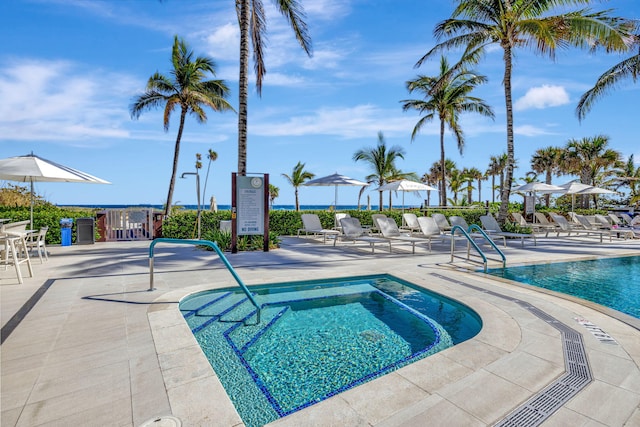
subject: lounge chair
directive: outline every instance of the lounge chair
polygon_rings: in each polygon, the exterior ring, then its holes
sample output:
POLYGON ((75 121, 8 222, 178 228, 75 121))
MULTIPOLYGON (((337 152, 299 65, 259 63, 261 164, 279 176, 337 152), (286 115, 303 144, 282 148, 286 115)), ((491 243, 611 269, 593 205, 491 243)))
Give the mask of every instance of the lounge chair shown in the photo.
POLYGON ((394 219, 392 218, 378 218, 378 225, 380 229, 382 236, 389 241, 391 247, 391 241, 395 241, 409 243, 412 245, 412 253, 415 253, 415 243, 424 243, 426 239, 419 237, 414 237, 408 234, 403 234, 398 227, 394 219))
POLYGON ((379 233, 380 229, 378 225, 378 219, 385 219, 388 217, 384 214, 373 214, 371 215, 373 226, 372 224, 371 231, 375 233, 379 233))
POLYGON ((499 224, 495 218, 491 215, 485 215, 480 217, 481 222, 484 229, 486 233, 492 237, 495 236, 500 236, 505 238, 505 248, 506 246, 506 238, 520 238, 523 247, 525 238, 532 238, 534 242, 534 247, 537 243, 535 233, 524 233, 506 232, 502 230, 499 224))
POLYGON ((341 229, 341 225, 340 221, 343 217, 344 218, 350 217, 350 214, 346 213, 336 213, 335 216, 335 222, 334 229, 339 231, 339 232, 343 231, 341 229))
POLYGON ((582 225, 570 223, 564 216, 550 212, 550 216, 556 224, 557 223, 561 228, 563 232, 568 232, 567 236, 571 236, 573 232, 575 235, 584 234, 588 235, 591 234, 599 235, 601 243, 603 240, 603 233, 594 232, 593 230, 585 229, 582 225))
MULTIPOLYGON (((389 251, 391 252, 391 243, 386 239, 376 237, 369 235, 369 229, 366 229, 361 226, 359 219, 351 217, 345 217, 340 220, 342 232, 339 236, 340 239, 354 242, 364 242, 369 243, 373 254, 375 252, 375 243, 389 243, 389 251)), ((334 241, 334 247, 338 239, 337 237, 334 241)))
POLYGON ((513 218, 517 224, 523 227, 527 227, 531 228, 535 232, 544 232, 547 238, 550 231, 557 231, 555 226, 551 224, 531 223, 527 222, 523 215, 518 212, 512 212, 511 214, 513 218))
MULTIPOLYGON (((602 235, 608 235, 611 241, 614 235, 619 238, 624 237, 625 241, 628 238, 635 238, 634 230, 621 228, 613 230, 609 223, 607 227, 600 226, 600 222, 598 225, 593 225, 585 216, 581 215, 576 215, 577 219, 583 226, 586 229, 602 235)), ((603 218, 606 223, 607 220, 603 218)), ((601 239, 602 242, 602 236, 601 239)))
POLYGON ((541 212, 535 212, 534 215, 538 222, 536 222, 545 229, 546 233, 545 237, 548 237, 548 233, 551 231, 555 231, 558 237, 562 229, 557 223, 549 221, 545 215, 541 212))
POLYGON ((302 231, 303 232, 308 235, 313 234, 314 236, 321 235, 323 236, 323 243, 327 243, 326 242, 327 235, 334 237, 337 237, 340 233, 339 231, 330 229, 324 229, 321 224, 320 220, 317 214, 302 214, 301 217, 303 224, 303 228, 298 229, 298 237, 302 231))
POLYGON ((636 216, 632 218, 629 214, 623 213, 621 215, 627 226, 640 226, 640 215, 636 216))
MULTIPOLYGON (((481 233, 475 232, 469 232, 470 227, 464 218, 459 216, 450 216, 449 220, 452 226, 459 226, 473 238, 476 239, 480 239, 481 242, 483 242, 485 238, 481 233)), ((492 238, 495 237, 502 237, 503 241, 503 244, 506 248, 506 237, 497 235, 496 233, 491 233, 485 230, 485 234, 486 234, 492 238)))
POLYGON ((607 217, 608 217, 612 224, 615 225, 621 226, 624 225, 620 218, 616 215, 612 213, 608 213, 607 217))
POLYGON ((416 214, 410 213, 403 213, 402 216, 403 224, 400 228, 400 230, 408 231, 412 234, 420 231, 420 226, 418 223, 418 218, 416 214))
POLYGON ((467 241, 466 237, 460 235, 448 234, 442 231, 438 225, 433 217, 428 217, 422 216, 418 218, 418 222, 420 226, 421 231, 420 238, 428 240, 429 249, 431 252, 431 241, 434 239, 438 239, 441 241, 447 240, 450 241, 453 239, 467 241))
POLYGON ((433 213, 431 216, 436 222, 441 231, 445 232, 451 230, 452 227, 444 214, 438 213, 433 213))

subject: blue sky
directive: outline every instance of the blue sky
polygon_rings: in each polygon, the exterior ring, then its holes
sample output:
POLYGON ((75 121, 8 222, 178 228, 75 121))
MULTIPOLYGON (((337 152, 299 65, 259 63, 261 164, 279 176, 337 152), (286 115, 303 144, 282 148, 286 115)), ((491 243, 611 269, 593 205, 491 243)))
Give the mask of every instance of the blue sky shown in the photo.
MULTIPOLYGON (((217 64, 217 77, 225 80, 231 89, 230 103, 237 109, 239 34, 233 1, 193 0, 110 0, 10 0, 0 4, 2 49, 0 53, 0 158, 33 153, 111 181, 112 185, 37 184, 36 191, 55 204, 165 204, 171 170, 179 113, 174 113, 168 133, 163 130, 161 110, 151 111, 132 121, 128 109, 133 98, 144 90, 147 80, 156 70, 167 75, 170 70, 170 50, 174 35, 184 38, 197 55, 211 56, 217 64)), ((433 27, 451 14, 453 1, 402 0, 303 0, 314 51, 312 58, 306 56, 269 0, 264 0, 267 19, 266 74, 261 98, 256 95, 253 72, 250 79, 248 157, 247 172, 268 174, 281 193, 275 204, 293 204, 295 192, 280 174, 289 174, 299 160, 318 178, 337 172, 361 180, 371 172, 365 164, 351 160, 356 150, 376 146, 378 131, 383 132, 388 146, 400 145, 406 156, 396 164, 402 171, 424 174, 439 157, 439 123, 432 123, 411 143, 411 132, 419 118, 415 112, 402 112, 401 100, 415 97, 407 92, 404 83, 420 74, 436 75, 436 58, 415 70, 414 63, 434 45, 433 27)), ((598 76, 625 56, 570 50, 559 51, 555 62, 520 49, 517 53, 513 75, 515 154, 519 164, 514 177, 524 177, 529 170, 531 154, 540 147, 565 145, 568 140, 604 134, 610 137, 610 147, 640 162, 637 103, 640 84, 625 84, 601 100, 581 124, 573 113, 580 95, 592 86, 598 76)), ((490 80, 475 92, 495 109, 495 121, 476 115, 464 115, 461 120, 467 143, 462 157, 449 133, 446 138, 446 153, 459 167, 487 168, 490 156, 506 152, 501 50, 491 50, 476 69, 490 80)), ((194 171, 195 155, 214 149, 219 159, 211 165, 205 200, 214 194, 219 204, 230 204, 231 173, 237 170, 237 117, 234 112, 209 113, 206 125, 187 120, 181 146, 178 173, 194 171)), ((300 187, 300 204, 332 204, 335 193, 332 187, 300 187)), ((613 8, 618 16, 640 19, 640 3, 636 0, 613 0, 594 4, 593 8, 613 8)), ((173 203, 196 204, 194 177, 177 180, 173 203)), ((340 187, 339 204, 357 204, 358 187, 340 187)), ((405 203, 418 205, 422 199, 407 193, 405 203)), ((484 182, 482 200, 490 199, 489 182, 484 182)), ((566 183, 571 177, 560 177, 554 183, 566 183)), ((374 203, 378 193, 366 191, 374 203)), ((208 163, 204 161, 201 186, 208 163)))

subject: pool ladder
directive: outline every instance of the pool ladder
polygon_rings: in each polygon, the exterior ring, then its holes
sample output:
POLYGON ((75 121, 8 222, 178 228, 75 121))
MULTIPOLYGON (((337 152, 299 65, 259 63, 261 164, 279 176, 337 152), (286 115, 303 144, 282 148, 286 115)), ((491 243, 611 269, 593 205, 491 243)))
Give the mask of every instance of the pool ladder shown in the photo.
POLYGON ((500 256, 502 260, 502 267, 506 268, 506 258, 504 254, 497 246, 493 240, 476 224, 473 224, 469 226, 468 230, 464 230, 460 225, 453 226, 451 232, 451 262, 454 262, 455 252, 455 235, 457 230, 465 237, 468 242, 467 249, 467 255, 466 259, 470 262, 471 251, 471 247, 473 247, 483 261, 484 270, 485 274, 487 270, 487 262, 488 260, 485 254, 479 247, 470 235, 471 232, 477 231, 495 250, 500 256))
POLYGON ((254 297, 240 278, 216 243, 206 240, 175 239, 171 238, 157 238, 151 242, 149 249, 150 286, 149 291, 154 291, 154 277, 153 273, 154 269, 154 251, 155 245, 162 242, 193 245, 200 246, 206 246, 212 248, 217 254, 236 281, 249 300, 254 306, 256 308, 257 324, 259 324, 261 319, 261 309, 254 297))

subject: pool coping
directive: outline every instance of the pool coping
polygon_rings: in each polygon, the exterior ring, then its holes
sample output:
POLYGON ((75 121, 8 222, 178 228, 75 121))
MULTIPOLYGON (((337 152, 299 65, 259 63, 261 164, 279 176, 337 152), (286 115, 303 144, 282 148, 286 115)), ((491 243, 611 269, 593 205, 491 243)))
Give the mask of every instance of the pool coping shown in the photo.
MULTIPOLYGON (((166 293, 159 297, 150 308, 148 314, 163 377, 167 386, 167 392, 173 413, 195 423, 215 418, 220 424, 230 426, 243 425, 242 421, 182 316, 176 302, 193 293, 215 288, 226 288, 226 283, 218 286, 196 286, 166 293), (197 378, 176 376, 174 361, 185 354, 189 354, 189 366, 200 374, 197 378), (194 414, 194 403, 191 397, 207 388, 216 392, 215 409, 203 401, 194 414), (183 344, 170 346, 158 345, 165 340, 183 344), (215 410, 209 413, 207 407, 215 410)), ((428 370, 433 357, 439 355, 444 358, 449 358, 451 352, 460 352, 461 348, 483 346, 489 343, 498 347, 502 357, 488 357, 480 352, 474 361, 475 353, 464 362, 474 368, 455 382, 448 382, 441 376, 436 382, 443 382, 442 388, 457 388, 469 376, 486 369, 492 364, 517 352, 522 336, 522 325, 505 311, 494 305, 478 299, 478 295, 461 295, 441 287, 437 289, 427 286, 412 273, 403 274, 395 272, 389 274, 462 303, 476 311, 483 321, 483 327, 479 334, 469 340, 437 354, 410 364, 410 371, 423 369, 428 370), (499 325, 485 320, 498 316, 502 321, 499 325)), ((311 407, 277 420, 267 425, 295 425, 310 413, 322 411, 321 407, 332 406, 332 400, 342 400, 341 394, 311 407)), ((393 373, 347 391, 342 394, 366 392, 366 389, 377 390, 393 373)), ((412 404, 408 404, 405 408, 393 408, 381 417, 384 419, 394 419, 397 413, 410 412, 412 404)), ((523 396, 517 396, 506 411, 502 410, 502 416, 490 422, 496 422, 505 417, 522 402, 523 396)), ((515 286, 517 290, 526 290, 529 298, 536 299, 537 288, 529 286, 515 286)), ((495 277, 487 275, 479 275, 475 272, 466 274, 474 280, 494 281, 495 277)), ((358 418, 365 418, 367 423, 374 424, 381 421, 379 414, 373 419, 366 419, 367 413, 357 413, 358 418)), ((565 366, 556 366, 552 377, 557 378, 564 372, 565 366)), ((464 274, 456 269, 448 269, 454 275, 464 274)), ((584 301, 576 298, 574 302, 584 306, 584 301)), ((557 299, 556 293, 542 293, 557 299)), ((402 376, 404 367, 395 374, 402 376)), ((562 346, 558 338, 558 350, 562 346)), ((335 406, 339 406, 344 402, 338 402, 335 406)), ((504 283, 508 281, 495 281, 504 283)))

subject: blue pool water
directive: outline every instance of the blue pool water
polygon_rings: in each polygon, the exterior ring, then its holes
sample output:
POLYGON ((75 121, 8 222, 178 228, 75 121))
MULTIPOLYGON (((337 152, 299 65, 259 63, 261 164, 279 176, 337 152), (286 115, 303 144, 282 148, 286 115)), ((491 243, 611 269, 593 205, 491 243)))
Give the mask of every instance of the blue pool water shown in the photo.
POLYGON ((640 256, 628 256, 630 257, 611 258, 582 261, 555 263, 493 269, 488 270, 488 274, 571 295, 609 307, 640 319, 640 256))
POLYGON ((266 285, 249 287, 262 309, 261 323, 256 325, 255 308, 238 288, 231 288, 194 294, 181 301, 179 308, 247 427, 257 427, 314 404, 334 395, 473 337, 482 327, 480 318, 469 308, 444 296, 427 291, 388 275, 372 276, 266 285))

